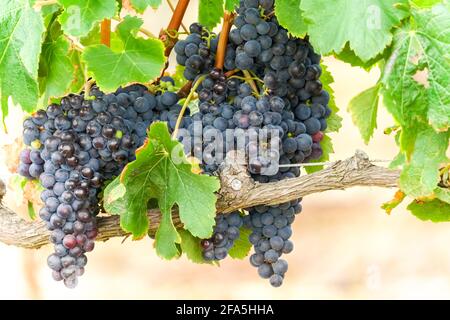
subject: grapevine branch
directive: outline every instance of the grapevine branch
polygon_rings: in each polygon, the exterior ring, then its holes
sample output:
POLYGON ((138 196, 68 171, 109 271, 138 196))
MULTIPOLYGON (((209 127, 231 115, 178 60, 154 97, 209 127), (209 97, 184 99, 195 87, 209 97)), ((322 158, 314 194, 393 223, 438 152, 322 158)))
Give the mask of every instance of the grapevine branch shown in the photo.
MULTIPOLYGON (((315 173, 291 179, 270 183, 261 184, 253 181, 248 174, 246 169, 236 157, 228 157, 220 169, 221 190, 218 194, 217 212, 226 213, 263 204, 270 205, 279 204, 312 194, 332 190, 342 190, 357 186, 397 187, 400 171, 385 168, 371 163, 365 152, 357 151, 355 155, 345 160, 336 162, 324 169, 315 173)), ((26 221, 1 203, 1 199, 4 193, 4 188, 0 182, 0 241, 9 245, 32 249, 38 249, 49 242, 48 237, 49 233, 44 223, 40 221, 26 221)), ((122 237, 128 234, 121 229, 118 216, 100 216, 98 220, 99 234, 96 241, 105 241, 114 237, 122 237)), ((150 223, 149 235, 153 236, 158 228, 160 219, 160 211, 155 209, 148 212, 150 223)), ((174 211, 173 216, 174 223, 177 228, 182 226, 178 213, 174 211)))

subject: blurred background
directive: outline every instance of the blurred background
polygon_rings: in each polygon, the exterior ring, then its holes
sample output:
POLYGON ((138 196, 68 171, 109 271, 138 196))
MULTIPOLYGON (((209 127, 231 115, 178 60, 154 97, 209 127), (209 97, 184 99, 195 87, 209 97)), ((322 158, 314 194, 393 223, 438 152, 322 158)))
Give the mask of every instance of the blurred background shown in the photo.
MULTIPOLYGON (((335 191, 309 196, 303 200, 303 211, 295 220, 293 239, 296 249, 285 257, 290 266, 282 288, 272 288, 267 280, 261 279, 248 261, 227 259, 218 267, 192 264, 183 257, 175 261, 163 261, 156 256, 151 239, 136 241, 115 239, 96 244, 96 249, 88 255, 89 262, 76 290, 71 290, 54 281, 46 264, 46 259, 50 251, 49 247, 34 251, 10 247, 0 243, 0 299, 261 299, 441 299, 450 299, 450 225, 419 221, 408 212, 403 204, 389 216, 380 207, 383 202, 392 199, 395 190, 372 188, 355 188, 344 191, 335 191)), ((325 62, 335 79, 336 101, 343 119, 343 126, 339 133, 332 135, 335 151, 331 160, 344 159, 354 154, 355 149, 362 149, 373 159, 391 159, 397 154, 393 137, 384 135, 383 129, 393 124, 391 117, 381 107, 378 118, 378 129, 369 145, 364 144, 346 109, 350 98, 376 83, 380 72, 373 69, 370 73, 327 57, 325 62)), ((8 134, 0 130, 0 177, 5 181, 10 181, 11 177, 7 164, 11 165, 9 155, 14 152, 14 140, 21 135, 23 114, 17 109, 7 118, 8 134)), ((158 11, 147 10, 145 27, 155 34, 168 23, 172 12, 165 3, 158 11)), ((9 184, 5 202, 26 217, 26 205, 22 203, 21 192, 9 184)), ((192 0, 184 21, 187 26, 196 20, 197 1, 192 0)))

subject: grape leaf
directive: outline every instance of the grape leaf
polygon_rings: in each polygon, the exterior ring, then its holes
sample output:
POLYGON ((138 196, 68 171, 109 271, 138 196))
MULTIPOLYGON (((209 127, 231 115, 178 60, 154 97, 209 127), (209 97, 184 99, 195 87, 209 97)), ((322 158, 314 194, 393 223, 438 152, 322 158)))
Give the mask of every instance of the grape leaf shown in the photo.
POLYGON ((72 50, 69 56, 71 60, 71 62, 74 68, 74 71, 71 84, 69 90, 68 88, 68 92, 80 92, 84 85, 85 80, 84 69, 85 71, 85 66, 83 62, 81 60, 81 53, 75 50, 72 50))
POLYGON ((183 147, 177 140, 172 140, 168 132, 167 124, 162 122, 154 122, 150 128, 146 144, 136 152, 136 160, 128 164, 119 178, 120 182, 115 181, 105 189, 105 209, 117 213, 118 206, 126 206, 125 210, 121 211, 121 227, 125 230, 132 233, 135 238, 141 238, 147 234, 149 224, 147 214, 147 204, 150 199, 156 199, 162 215, 160 225, 156 233, 155 242, 157 253, 162 257, 168 259, 173 258, 179 255, 177 245, 182 239, 173 224, 171 212, 174 205, 178 205, 180 219, 185 227, 194 237, 207 238, 211 235, 215 221, 215 207, 216 197, 214 193, 220 186, 217 178, 204 175, 198 175, 191 172, 191 167, 183 153, 183 147), (124 187, 127 192, 122 192, 124 187), (118 201, 124 203, 118 205, 118 201))
MULTIPOLYGON (((330 154, 334 153, 333 145, 332 142, 331 138, 327 135, 325 134, 323 139, 320 143, 321 146, 323 151, 323 154, 321 158, 315 160, 311 160, 308 162, 325 162, 329 161, 330 157, 330 154)), ((317 171, 323 170, 323 166, 305 166, 305 169, 308 174, 313 173, 317 171)))
POLYGON ((82 58, 88 66, 88 70, 92 73, 98 84, 102 88, 109 91, 131 82, 147 82, 151 79, 159 75, 165 63, 164 48, 163 43, 157 39, 145 39, 136 37, 136 32, 142 24, 142 20, 136 17, 127 16, 118 26, 116 32, 118 37, 123 44, 123 50, 116 51, 103 45, 96 45, 85 48, 82 58))
POLYGON ((417 51, 419 55, 421 68, 425 67, 428 74, 426 88, 427 86, 428 104, 428 117, 431 124, 436 130, 445 131, 450 127, 450 4, 445 4, 435 6, 430 10, 414 10, 413 15, 416 25, 416 31, 411 35, 414 39, 418 46, 417 51))
POLYGON ((423 8, 429 8, 443 1, 441 0, 410 0, 414 5, 423 8))
POLYGON ((390 47, 388 47, 381 53, 377 55, 377 56, 366 61, 364 61, 355 54, 353 50, 349 47, 348 42, 342 51, 336 54, 335 53, 335 57, 340 60, 349 64, 354 67, 360 67, 366 70, 366 71, 370 71, 375 65, 383 59, 388 59, 390 52, 390 47))
POLYGON ((47 37, 43 45, 41 54, 39 74, 40 80, 40 90, 43 95, 44 103, 46 103, 50 97, 55 97, 63 95, 70 86, 74 77, 74 67, 70 58, 69 51, 69 43, 65 37, 62 35, 55 39, 47 37))
POLYGON ((198 22, 210 30, 211 30, 220 22, 224 12, 223 4, 223 0, 200 0, 198 10, 198 22))
POLYGON ((27 207, 28 215, 31 220, 35 220, 37 216, 36 213, 35 209, 34 208, 33 202, 29 201, 28 199, 27 201, 27 207))
POLYGON ((390 162, 389 167, 390 169, 394 169, 399 167, 403 165, 406 161, 406 158, 404 153, 403 152, 399 152, 395 158, 390 162))
POLYGON ((60 7, 57 3, 52 5, 47 5, 42 7, 40 11, 43 18, 44 26, 47 30, 50 24, 52 24, 57 17, 57 16, 60 12, 60 7))
POLYGON ((391 56, 386 65, 383 75, 384 88, 383 92, 384 102, 388 110, 401 125, 415 127, 415 122, 420 121, 426 123, 430 122, 436 130, 444 131, 450 126, 450 61, 448 53, 450 49, 450 15, 445 7, 440 5, 430 10, 414 10, 413 15, 416 23, 408 23, 394 33, 394 44, 391 56))
POLYGON ((302 11, 300 7, 302 0, 287 0, 283 1, 276 1, 275 6, 275 13, 277 17, 279 24, 288 30, 292 35, 299 37, 303 37, 306 35, 308 26, 304 20, 302 11))
POLYGON ((379 82, 378 84, 362 92, 352 99, 349 104, 348 109, 352 116, 353 123, 357 126, 364 141, 367 145, 372 136, 374 131, 377 127, 377 123, 376 123, 379 99, 379 92, 381 85, 379 82))
POLYGON ((41 15, 32 8, 29 0, 7 0, 2 2, 0 13, 0 73, 2 76, 0 78, 0 105, 3 118, 5 118, 8 112, 8 98, 11 96, 14 102, 20 104, 23 109, 30 112, 35 108, 38 100, 38 65, 41 48, 42 36, 44 29, 43 19, 41 15))
POLYGON ((387 214, 390 214, 392 211, 394 209, 399 205, 402 203, 406 196, 402 191, 398 190, 395 194, 393 198, 389 201, 382 204, 381 208, 386 211, 387 214))
POLYGON ((140 13, 144 13, 148 6, 150 6, 154 9, 157 9, 161 4, 162 0, 131 0, 131 4, 136 11, 140 13))
POLYGON ((181 238, 180 246, 182 253, 186 254, 186 257, 192 262, 200 264, 210 263, 211 262, 206 262, 203 258, 202 254, 202 250, 200 244, 201 239, 193 236, 189 231, 183 230, 179 230, 178 232, 181 238))
POLYGON ((236 7, 240 6, 239 5, 239 0, 225 0, 225 9, 228 11, 234 11, 236 7))
POLYGON ((435 194, 438 199, 442 201, 446 202, 450 204, 450 189, 446 188, 437 187, 434 191, 435 194))
POLYGON ((105 19, 108 19, 113 17, 117 9, 117 4, 115 0, 57 0, 64 7, 64 12, 60 15, 59 20, 65 33, 77 37, 86 35, 93 28, 95 24, 105 19))
POLYGON ((241 260, 248 256, 249 253, 252 247, 252 245, 249 240, 249 235, 253 232, 249 229, 241 226, 240 231, 240 235, 238 239, 236 239, 232 247, 229 252, 229 256, 234 259, 239 259, 241 260))
POLYGON ((323 90, 327 91, 330 96, 330 100, 328 105, 332 112, 330 116, 327 120, 327 132, 338 132, 342 125, 342 118, 338 114, 339 109, 336 105, 334 95, 334 91, 331 86, 332 83, 334 83, 334 78, 328 70, 327 66, 321 63, 322 73, 320 80, 323 85, 323 90))
POLYGON ((410 162, 405 165, 400 177, 400 188, 408 195, 414 197, 431 196, 439 181, 439 170, 440 163, 446 160, 446 153, 449 143, 449 135, 447 132, 443 133, 436 133, 431 127, 427 127, 418 132, 410 162))
POLYGON ((119 178, 116 178, 107 185, 104 190, 103 195, 104 207, 109 214, 116 215, 120 215, 127 210, 126 199, 125 201, 126 193, 126 189, 125 185, 121 183, 119 178))
POLYGON ((185 66, 179 65, 177 65, 175 69, 175 71, 171 76, 175 83, 175 87, 179 89, 181 89, 188 81, 184 76, 183 74, 185 69, 185 66))
POLYGON ((411 213, 421 220, 425 221, 440 222, 446 222, 450 221, 450 204, 436 199, 424 202, 415 200, 408 205, 407 209, 411 211, 411 213))
POLYGON ((308 32, 311 42, 316 49, 324 55, 333 51, 339 53, 348 41, 351 49, 364 61, 375 57, 384 50, 385 47, 391 43, 392 38, 391 29, 398 24, 407 14, 407 10, 402 10, 400 4, 406 5, 408 0, 364 0, 360 1, 346 0, 337 0, 333 1, 325 0, 302 0, 301 5, 304 17, 308 24, 308 32))

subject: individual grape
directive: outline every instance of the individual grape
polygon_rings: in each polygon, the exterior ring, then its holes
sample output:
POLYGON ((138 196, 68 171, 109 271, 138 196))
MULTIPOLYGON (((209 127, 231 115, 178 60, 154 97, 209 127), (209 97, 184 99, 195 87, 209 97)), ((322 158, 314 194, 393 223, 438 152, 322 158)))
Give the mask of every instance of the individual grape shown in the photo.
POLYGON ((43 166, 33 163, 30 165, 24 165, 27 166, 28 166, 28 174, 22 170, 26 170, 25 167, 21 168, 19 165, 19 173, 23 175, 23 176, 28 177, 30 176, 34 178, 39 178, 39 177, 44 170, 43 166), (22 172, 24 173, 22 174, 21 172, 22 172))
POLYGON ((277 236, 273 236, 275 237, 271 237, 269 241, 272 248, 273 249, 277 251, 283 250, 282 249, 284 245, 284 241, 281 237, 277 236))
POLYGON ((259 253, 260 254, 255 253, 250 256, 250 259, 249 259, 252 266, 257 267, 261 266, 264 262, 264 255, 259 253))
POLYGON ((311 136, 315 134, 321 130, 321 125, 319 120, 313 117, 308 119, 304 122, 306 128, 306 132, 311 136))
POLYGON ((292 230, 290 226, 287 226, 283 228, 278 230, 278 236, 279 236, 284 240, 288 240, 292 234, 292 230))
POLYGON ((252 69, 253 65, 253 59, 250 57, 245 53, 239 53, 236 57, 235 63, 236 61, 236 67, 242 70, 245 70, 252 69))
POLYGON ((273 274, 270 278, 269 280, 270 284, 274 287, 280 287, 282 285, 283 281, 283 277, 281 275, 277 274, 273 274))
POLYGON ((257 30, 255 26, 251 24, 246 24, 240 28, 240 34, 242 39, 246 41, 252 40, 256 39, 258 35, 257 30))
POLYGON ((259 56, 261 53, 261 46, 259 42, 255 40, 251 40, 247 42, 246 42, 244 46, 244 52, 250 57, 254 57, 252 58, 259 56))
POLYGON ((51 269, 55 271, 60 271, 62 268, 61 259, 55 254, 53 254, 49 256, 47 260, 47 263, 50 268, 51 269))
POLYGON ((258 267, 258 273, 261 278, 265 279, 269 279, 273 274, 273 270, 270 264, 264 263, 258 267))

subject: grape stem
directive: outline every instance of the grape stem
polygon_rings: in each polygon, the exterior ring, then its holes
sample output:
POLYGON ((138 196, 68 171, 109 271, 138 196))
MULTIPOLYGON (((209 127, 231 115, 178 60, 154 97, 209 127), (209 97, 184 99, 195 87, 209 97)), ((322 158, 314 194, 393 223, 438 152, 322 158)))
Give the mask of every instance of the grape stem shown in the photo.
POLYGON ((174 130, 172 134, 172 139, 176 139, 178 134, 179 127, 183 118, 185 111, 187 108, 191 100, 195 94, 196 90, 206 77, 206 75, 202 75, 204 76, 199 77, 192 87, 190 92, 186 99, 178 116, 176 124, 174 130))
POLYGON ((101 38, 101 44, 106 45, 104 46, 110 47, 111 29, 111 20, 109 19, 104 19, 101 23, 101 28, 100 32, 101 38))
POLYGON ((253 78, 249 71, 248 70, 244 70, 242 71, 245 77, 245 81, 250 85, 256 96, 259 96, 259 92, 258 88, 256 84, 253 80, 253 78))
MULTIPOLYGON (((175 12, 175 8, 171 1, 172 0, 167 0, 168 5, 172 11, 173 15, 175 12)), ((182 21, 181 22, 181 26, 185 33, 189 34, 189 30, 186 27, 182 21)))
MULTIPOLYGON (((178 40, 178 31, 190 1, 191 0, 179 0, 176 7, 174 11, 171 19, 167 28, 160 31, 159 38, 165 45, 165 55, 167 58, 169 57, 172 50, 178 40), (171 32, 175 32, 176 37, 171 37, 170 34, 171 32)), ((160 81, 160 80, 164 75, 169 66, 169 60, 168 58, 165 64, 161 71, 160 76, 153 82, 157 85, 160 81)))
MULTIPOLYGON (((315 173, 281 181, 261 184, 253 181, 248 174, 247 169, 237 162, 224 164, 219 173, 221 188, 218 194, 218 200, 216 204, 217 212, 226 213, 259 205, 274 205, 283 203, 309 195, 331 190, 342 190, 357 186, 397 188, 400 174, 400 170, 394 170, 372 164, 365 153, 357 151, 355 155, 347 159, 335 162, 328 167, 315 173), (235 178, 242 182, 242 188, 236 192, 232 187, 235 178)), ((0 241, 7 244, 32 249, 37 249, 49 243, 49 232, 44 221, 26 221, 4 205, 0 203, 0 241)), ((120 216, 101 216, 97 220, 99 231, 96 241, 105 241, 113 237, 123 237, 129 235, 120 228, 120 216)), ((152 209, 148 211, 149 223, 149 235, 155 235, 160 223, 161 215, 159 209, 152 209)), ((172 214, 175 227, 180 228, 182 224, 175 209, 172 214)))
POLYGON ((169 35, 172 31, 177 33, 180 27, 184 16, 190 1, 191 0, 180 0, 178 2, 168 26, 166 29, 161 30, 159 38, 165 43, 166 48, 165 55, 167 58, 170 54, 174 46, 177 41, 177 38, 170 37, 169 35))
POLYGON ((69 35, 65 35, 67 39, 71 42, 71 46, 75 49, 81 52, 84 51, 85 47, 74 37, 69 35))
POLYGON ((180 99, 185 98, 189 95, 190 92, 192 87, 192 81, 188 81, 182 88, 181 87, 177 93, 177 94, 180 99))
POLYGON ((225 11, 223 19, 223 23, 221 32, 218 45, 215 62, 215 66, 216 68, 221 70, 223 69, 228 41, 229 33, 233 24, 235 14, 225 11))

